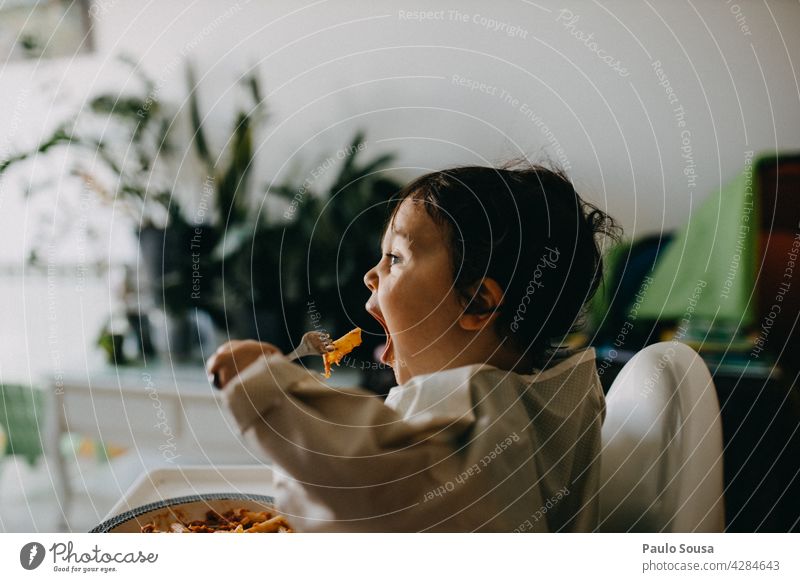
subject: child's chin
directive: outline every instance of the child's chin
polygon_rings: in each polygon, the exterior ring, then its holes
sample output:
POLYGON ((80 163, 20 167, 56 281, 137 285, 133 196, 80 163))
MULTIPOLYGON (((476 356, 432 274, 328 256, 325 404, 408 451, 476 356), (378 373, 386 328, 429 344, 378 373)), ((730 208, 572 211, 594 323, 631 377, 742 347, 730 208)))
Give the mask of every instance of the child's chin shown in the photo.
POLYGON ((394 360, 395 362, 394 344, 389 340, 383 352, 380 356, 380 360, 383 364, 388 366, 395 369, 394 360))
POLYGON ((395 380, 395 381, 398 386, 401 385, 409 379, 405 377, 405 375, 404 371, 394 368, 393 369, 395 380))
POLYGON ((397 360, 393 352, 387 355, 386 366, 392 369, 397 383, 399 385, 403 383, 409 379, 408 369, 402 364, 403 359, 397 360))

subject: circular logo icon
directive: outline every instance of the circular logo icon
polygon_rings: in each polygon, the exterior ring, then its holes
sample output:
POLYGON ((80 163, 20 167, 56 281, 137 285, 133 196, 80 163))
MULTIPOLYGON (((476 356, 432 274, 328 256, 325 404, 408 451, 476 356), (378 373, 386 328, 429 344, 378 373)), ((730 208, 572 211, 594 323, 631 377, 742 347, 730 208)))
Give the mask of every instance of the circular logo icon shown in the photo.
POLYGON ((23 546, 20 552, 20 562, 23 568, 27 570, 32 570, 41 565, 45 557, 45 549, 43 545, 37 542, 30 542, 23 546))

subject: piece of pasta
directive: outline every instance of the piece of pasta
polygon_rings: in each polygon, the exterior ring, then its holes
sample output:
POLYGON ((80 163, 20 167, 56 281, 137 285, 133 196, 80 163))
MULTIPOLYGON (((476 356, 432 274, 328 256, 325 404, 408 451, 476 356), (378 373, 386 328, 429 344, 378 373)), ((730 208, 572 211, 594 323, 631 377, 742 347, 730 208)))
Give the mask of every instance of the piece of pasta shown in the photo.
POLYGON ((356 347, 362 343, 361 332, 361 328, 355 328, 340 338, 333 342, 333 351, 327 352, 322 355, 325 367, 324 377, 329 379, 331 372, 331 364, 339 365, 342 359, 356 347))

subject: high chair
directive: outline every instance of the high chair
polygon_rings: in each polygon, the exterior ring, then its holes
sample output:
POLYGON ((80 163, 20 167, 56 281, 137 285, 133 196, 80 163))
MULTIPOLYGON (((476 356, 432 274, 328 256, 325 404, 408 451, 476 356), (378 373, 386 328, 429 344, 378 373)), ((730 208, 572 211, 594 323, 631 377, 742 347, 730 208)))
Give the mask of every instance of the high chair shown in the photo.
POLYGON ((599 532, 722 532, 725 527, 723 485, 723 444, 719 405, 714 384, 706 365, 698 354, 688 346, 675 341, 653 344, 637 353, 622 369, 609 390, 606 401, 607 413, 602 430, 599 532))

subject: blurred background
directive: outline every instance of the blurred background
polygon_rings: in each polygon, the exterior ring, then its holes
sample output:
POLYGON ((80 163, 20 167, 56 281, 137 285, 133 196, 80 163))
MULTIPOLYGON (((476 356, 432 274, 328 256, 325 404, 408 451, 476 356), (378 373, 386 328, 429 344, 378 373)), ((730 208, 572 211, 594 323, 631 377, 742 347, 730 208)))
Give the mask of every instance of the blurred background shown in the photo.
MULTIPOLYGON (((678 339, 700 351, 712 372, 721 404, 726 442, 727 521, 730 531, 787 531, 798 526, 798 400, 797 391, 800 219, 800 91, 798 77, 800 6, 795 2, 510 2, 497 5, 478 2, 173 2, 8 0, 0 5, 0 379, 4 391, 0 413, 0 531, 85 529, 98 522, 143 468, 168 462, 209 462, 230 456, 235 429, 209 415, 205 442, 198 430, 166 435, 159 414, 187 385, 208 392, 201 362, 227 339, 258 338, 289 350, 309 328, 340 335, 360 325, 366 342, 333 376, 384 395, 395 378, 372 354, 384 340, 380 328, 362 309, 368 294, 361 277, 379 258, 379 241, 390 195, 422 173, 454 165, 499 163, 522 156, 563 167, 582 196, 615 217, 626 231, 622 243, 606 247, 608 284, 590 307, 583 330, 565 341, 598 349, 598 371, 606 389, 632 353, 655 341, 678 339), (138 412, 124 408, 127 401, 99 398, 138 389, 146 400, 138 412), (133 429, 133 414, 141 414, 143 431, 160 435, 154 444, 133 429)), ((191 428, 191 417, 182 403, 174 412, 191 428)), ((244 461, 254 461, 252 450, 241 448, 244 461)))

